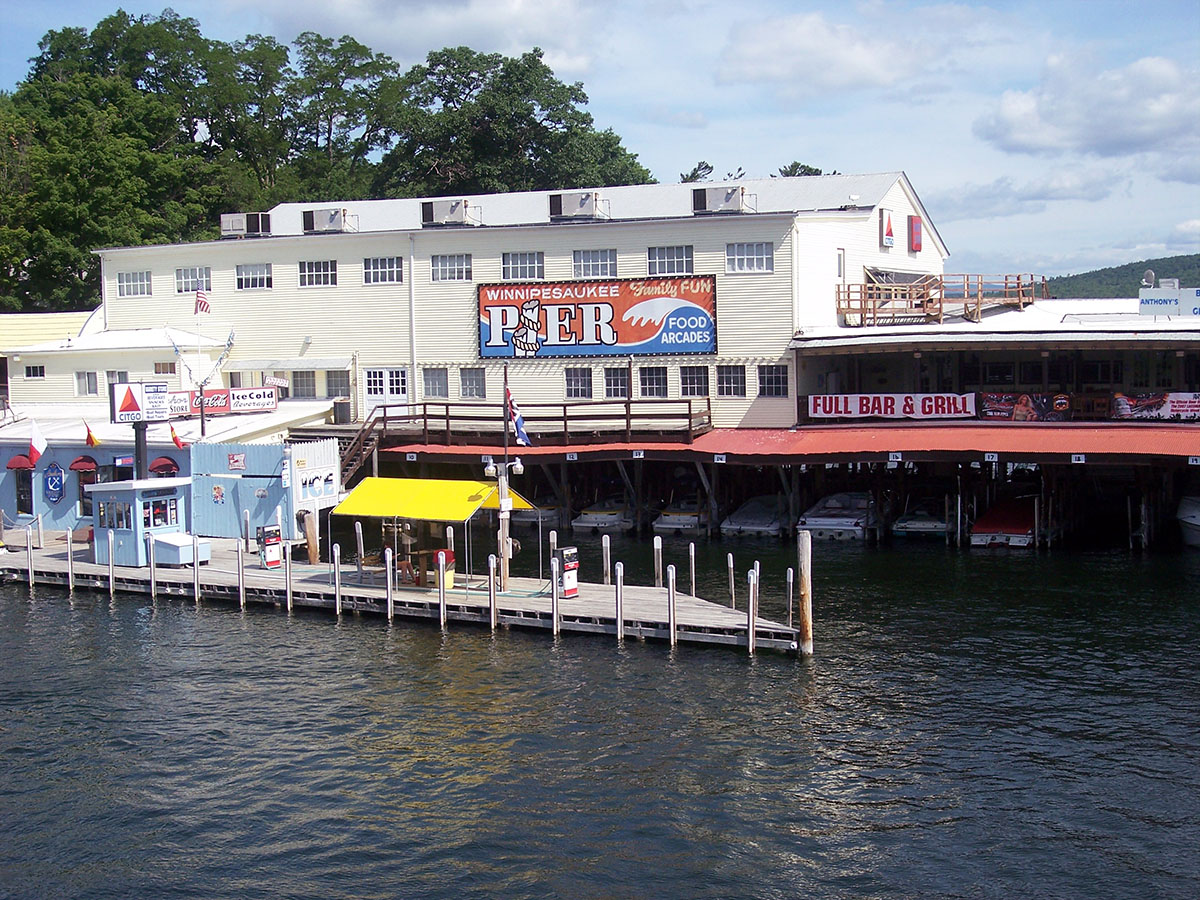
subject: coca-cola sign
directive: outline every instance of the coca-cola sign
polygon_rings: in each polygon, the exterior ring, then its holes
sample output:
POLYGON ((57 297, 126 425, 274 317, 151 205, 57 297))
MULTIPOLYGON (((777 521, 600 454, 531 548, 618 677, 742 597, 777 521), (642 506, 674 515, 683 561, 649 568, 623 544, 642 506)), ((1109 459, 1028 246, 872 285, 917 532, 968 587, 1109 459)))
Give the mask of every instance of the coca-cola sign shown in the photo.
MULTIPOLYGON (((277 408, 277 395, 275 387, 256 387, 252 388, 223 388, 203 391, 205 416, 239 413, 272 411, 277 408)), ((170 398, 170 409, 171 417, 196 416, 200 415, 200 396, 195 390, 184 392, 172 392, 170 398)))

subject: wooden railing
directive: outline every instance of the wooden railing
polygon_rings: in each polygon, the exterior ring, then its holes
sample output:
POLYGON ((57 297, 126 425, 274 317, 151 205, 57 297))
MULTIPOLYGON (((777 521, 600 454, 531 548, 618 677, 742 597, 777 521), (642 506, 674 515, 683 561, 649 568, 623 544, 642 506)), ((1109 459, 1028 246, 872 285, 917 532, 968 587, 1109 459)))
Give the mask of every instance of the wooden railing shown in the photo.
POLYGON ((1047 278, 1030 274, 984 275, 944 274, 924 276, 910 283, 870 283, 835 285, 836 312, 846 326, 857 326, 911 322, 944 321, 944 317, 961 309, 961 317, 977 322, 981 320, 983 309, 994 306, 1014 306, 1022 310, 1035 300, 1049 298, 1047 278))

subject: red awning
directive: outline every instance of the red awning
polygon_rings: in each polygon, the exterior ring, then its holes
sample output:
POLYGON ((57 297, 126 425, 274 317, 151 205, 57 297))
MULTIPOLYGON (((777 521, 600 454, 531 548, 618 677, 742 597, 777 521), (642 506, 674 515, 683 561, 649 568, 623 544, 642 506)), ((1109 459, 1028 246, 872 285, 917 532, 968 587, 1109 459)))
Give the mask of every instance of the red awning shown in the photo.
POLYGON ((159 457, 152 461, 149 467, 150 472, 157 474, 176 474, 179 470, 179 466, 172 458, 165 457, 159 457))
POLYGON ((97 462, 90 456, 83 455, 75 458, 71 463, 68 468, 73 471, 95 471, 98 467, 97 462))
POLYGON ((6 468, 10 470, 33 470, 35 466, 26 455, 17 454, 8 461, 6 468))

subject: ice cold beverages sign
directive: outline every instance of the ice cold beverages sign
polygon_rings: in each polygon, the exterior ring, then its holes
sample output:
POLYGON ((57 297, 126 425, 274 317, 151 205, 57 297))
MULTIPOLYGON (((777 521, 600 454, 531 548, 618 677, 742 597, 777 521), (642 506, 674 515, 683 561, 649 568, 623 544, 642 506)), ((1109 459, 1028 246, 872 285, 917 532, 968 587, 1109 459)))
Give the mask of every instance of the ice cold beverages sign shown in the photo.
POLYGON ((809 418, 972 418, 976 416, 975 394, 939 393, 935 394, 863 394, 809 395, 809 418))

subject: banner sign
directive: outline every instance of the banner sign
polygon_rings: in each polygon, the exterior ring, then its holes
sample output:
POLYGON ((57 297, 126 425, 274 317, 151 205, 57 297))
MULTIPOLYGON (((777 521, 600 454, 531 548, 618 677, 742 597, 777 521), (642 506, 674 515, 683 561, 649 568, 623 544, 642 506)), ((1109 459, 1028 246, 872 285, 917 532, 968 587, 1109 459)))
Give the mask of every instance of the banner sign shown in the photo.
POLYGON ((1112 419, 1160 419, 1193 420, 1200 419, 1200 393, 1159 392, 1155 393, 1124 394, 1118 392, 1114 395, 1110 413, 1112 419))
POLYGON ((980 394, 980 418, 990 420, 1061 422, 1071 419, 1071 404, 1069 394, 1001 393, 985 392, 980 394))
POLYGON ((913 394, 855 394, 809 395, 809 417, 814 418, 963 418, 976 416, 976 402, 974 393, 961 394, 953 393, 913 394))
POLYGON ((482 358, 527 358, 716 353, 715 298, 715 276, 703 275, 619 280, 519 283, 479 286, 478 293, 480 327, 479 352, 482 358))
MULTIPOLYGON (((238 413, 272 411, 278 408, 277 393, 275 387, 266 387, 217 389, 204 391, 205 416, 238 413)), ((199 398, 196 390, 170 393, 170 417, 179 417, 200 414, 199 398)))

